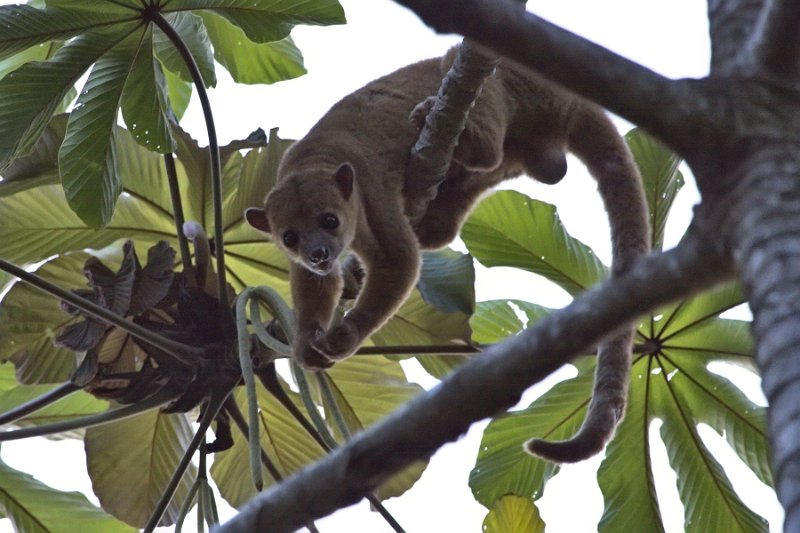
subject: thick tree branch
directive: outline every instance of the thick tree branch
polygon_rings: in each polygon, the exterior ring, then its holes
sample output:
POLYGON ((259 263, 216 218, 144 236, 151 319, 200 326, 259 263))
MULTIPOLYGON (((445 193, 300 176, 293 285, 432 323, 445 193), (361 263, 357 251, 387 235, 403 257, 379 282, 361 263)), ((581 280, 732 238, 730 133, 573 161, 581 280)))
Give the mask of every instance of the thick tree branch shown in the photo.
POLYGON ((732 277, 731 263, 722 249, 692 233, 675 250, 642 259, 625 275, 607 281, 577 297, 571 305, 544 318, 521 334, 491 348, 447 377, 438 387, 414 399, 325 459, 293 476, 280 485, 254 498, 236 517, 219 529, 226 532, 248 532, 268 529, 272 532, 293 531, 309 520, 324 516, 338 509, 356 502, 390 476, 416 460, 428 458, 442 445, 459 437, 474 422, 494 415, 516 404, 525 389, 544 378, 577 354, 628 324, 641 314, 658 306, 701 290, 732 277))
POLYGON ((743 63, 752 60, 748 53, 748 47, 765 0, 708 0, 708 8, 709 28, 711 39, 711 74, 717 76, 731 76, 741 67, 743 63))
POLYGON ((800 189, 796 178, 800 175, 800 165, 795 146, 764 149, 741 170, 745 177, 731 194, 729 217, 735 231, 734 251, 739 259, 741 275, 754 316, 753 331, 757 346, 756 358, 762 377, 762 387, 769 402, 768 426, 772 452, 772 462, 778 496, 786 512, 784 531, 800 531, 800 405, 797 398, 800 393, 800 241, 800 189))
POLYGON ((756 34, 753 40, 754 59, 772 75, 788 82, 795 82, 800 74, 800 14, 800 4, 795 0, 769 0, 763 8, 756 29, 756 34))
POLYGON ((670 80, 646 68, 527 12, 519 3, 511 0, 395 0, 400 4, 412 9, 428 24, 438 31, 459 33, 494 50, 502 55, 518 62, 644 128, 684 155, 709 138, 717 138, 728 127, 720 125, 718 114, 708 115, 707 110, 714 107, 701 88, 692 80, 670 80))

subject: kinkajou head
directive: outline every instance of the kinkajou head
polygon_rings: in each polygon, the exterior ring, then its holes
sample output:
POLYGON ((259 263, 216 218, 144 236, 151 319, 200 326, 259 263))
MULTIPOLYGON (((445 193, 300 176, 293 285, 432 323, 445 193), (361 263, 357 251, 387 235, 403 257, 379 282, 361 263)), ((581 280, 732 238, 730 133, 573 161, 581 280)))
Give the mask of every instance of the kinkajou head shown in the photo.
POLYGON ((335 170, 322 168, 301 170, 295 175, 282 180, 267 196, 264 208, 250 208, 245 211, 245 218, 252 226, 271 235, 274 242, 291 259, 316 275, 326 275, 331 272, 340 256, 349 249, 355 235, 356 219, 356 208, 354 194, 355 170, 348 162, 340 164, 335 170))

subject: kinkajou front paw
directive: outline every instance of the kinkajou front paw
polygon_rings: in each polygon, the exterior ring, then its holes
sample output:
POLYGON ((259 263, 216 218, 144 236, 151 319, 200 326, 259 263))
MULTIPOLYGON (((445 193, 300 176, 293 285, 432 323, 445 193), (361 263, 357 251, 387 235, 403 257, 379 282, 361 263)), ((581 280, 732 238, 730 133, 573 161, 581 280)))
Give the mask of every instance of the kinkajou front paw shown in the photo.
POLYGON ((415 106, 409 116, 409 121, 411 122, 420 129, 424 126, 426 118, 430 111, 433 107, 437 100, 437 96, 430 96, 415 106))
POLYGON ((357 327, 352 321, 345 318, 342 323, 330 330, 314 342, 315 347, 326 356, 331 359, 338 360, 348 357, 356 351, 362 340, 357 327))
POLYGON ((318 328, 311 334, 299 335, 295 341, 295 345, 293 351, 293 356, 300 366, 309 371, 320 371, 331 367, 335 363, 331 359, 314 347, 314 342, 321 337, 324 333, 323 329, 318 328))

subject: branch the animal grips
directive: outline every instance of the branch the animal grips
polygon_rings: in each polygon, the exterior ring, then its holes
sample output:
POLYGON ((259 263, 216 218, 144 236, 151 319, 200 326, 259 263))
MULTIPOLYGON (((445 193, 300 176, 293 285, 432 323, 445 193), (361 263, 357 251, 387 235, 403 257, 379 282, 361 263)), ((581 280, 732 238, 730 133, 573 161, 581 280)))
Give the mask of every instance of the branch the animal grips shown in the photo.
MULTIPOLYGON (((245 217, 252 226, 270 234, 274 243, 291 259, 290 280, 297 321, 297 335, 292 347, 295 360, 308 369, 323 369, 350 355, 398 310, 418 280, 421 250, 446 246, 456 237, 470 210, 485 192, 505 180, 525 173, 547 184, 559 181, 566 171, 566 150, 577 155, 596 179, 609 216, 614 247, 614 273, 623 272, 634 258, 650 250, 647 211, 639 175, 624 141, 601 109, 502 59, 494 75, 486 79, 454 151, 451 165, 432 200, 407 193, 406 173, 409 151, 418 138, 418 126, 407 119, 412 114, 417 122, 454 59, 457 48, 440 59, 421 61, 374 81, 341 100, 305 136, 288 150, 279 168, 277 184, 268 195, 263 209, 249 209, 245 217), (343 287, 340 259, 350 253, 357 255, 367 275, 355 304, 338 325, 331 324, 343 287)), ((602 346, 593 400, 585 425, 575 440, 541 447, 534 441, 532 450, 555 461, 577 461, 597 452, 613 433, 620 416, 607 415, 624 411, 630 360, 630 330, 602 346)))

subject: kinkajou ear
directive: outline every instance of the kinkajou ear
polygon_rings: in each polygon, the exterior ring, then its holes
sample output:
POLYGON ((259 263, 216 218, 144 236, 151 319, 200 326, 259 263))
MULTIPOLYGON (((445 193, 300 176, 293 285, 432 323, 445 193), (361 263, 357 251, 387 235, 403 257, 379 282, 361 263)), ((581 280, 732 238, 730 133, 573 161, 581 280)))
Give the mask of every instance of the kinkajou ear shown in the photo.
POLYGON ((245 220, 254 228, 266 233, 270 233, 271 231, 267 217, 263 208, 256 208, 252 207, 245 210, 244 215, 245 220))
POLYGON ((335 174, 334 177, 345 200, 348 200, 353 190, 353 185, 355 177, 355 171, 351 164, 347 162, 345 162, 340 165, 335 174))

